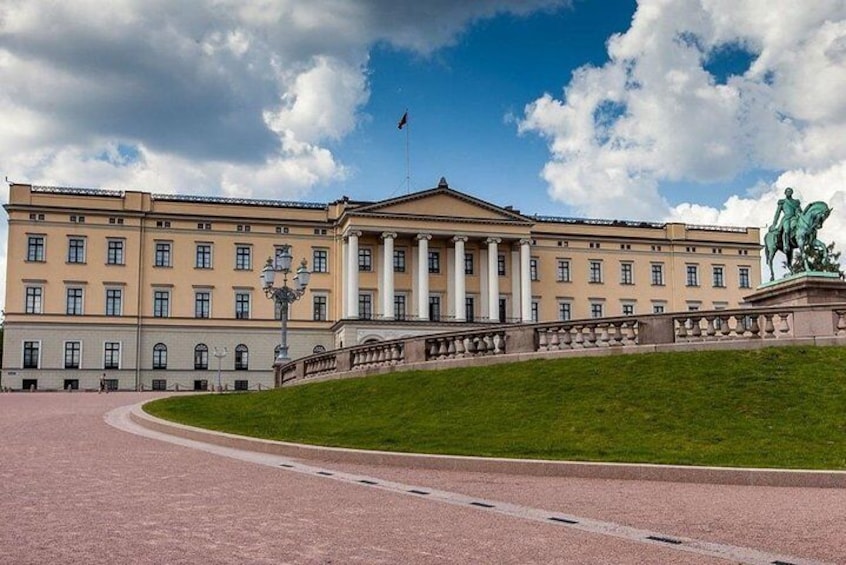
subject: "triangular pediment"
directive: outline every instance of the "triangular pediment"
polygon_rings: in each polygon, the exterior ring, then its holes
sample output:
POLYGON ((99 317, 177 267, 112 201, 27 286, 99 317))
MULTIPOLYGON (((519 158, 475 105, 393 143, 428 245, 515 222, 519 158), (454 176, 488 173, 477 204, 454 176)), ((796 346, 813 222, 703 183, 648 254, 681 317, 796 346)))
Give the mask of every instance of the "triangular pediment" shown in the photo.
POLYGON ((453 220, 458 218, 501 223, 499 222, 529 224, 533 221, 514 210, 500 207, 442 185, 433 189, 418 192, 358 207, 348 211, 348 214, 355 216, 365 215, 369 216, 410 217, 440 218, 453 220))

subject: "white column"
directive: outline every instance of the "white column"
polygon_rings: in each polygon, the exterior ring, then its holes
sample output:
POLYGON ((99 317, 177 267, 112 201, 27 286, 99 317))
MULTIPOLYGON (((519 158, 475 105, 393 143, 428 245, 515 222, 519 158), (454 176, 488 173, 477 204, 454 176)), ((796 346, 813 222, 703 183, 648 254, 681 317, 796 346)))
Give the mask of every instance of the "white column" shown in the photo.
POLYGON ((531 286, 530 257, 530 249, 531 239, 520 239, 520 281, 521 316, 523 322, 532 322, 531 304, 532 290, 531 286))
POLYGON ((488 302, 489 320, 499 322, 499 289, 498 266, 498 244, 502 240, 499 238, 490 237, 485 240, 488 245, 488 302))
POLYGON ((397 233, 387 232, 381 234, 383 241, 382 276, 382 286, 381 290, 382 298, 382 311, 384 319, 395 319, 394 302, 394 270, 393 266, 394 244, 394 240, 397 236, 397 233))
POLYGON ((340 312, 336 312, 338 319, 346 318, 349 306, 348 305, 349 298, 348 293, 347 279, 349 270, 348 247, 346 238, 342 238, 340 266, 341 272, 340 278, 341 286, 341 290, 339 294, 340 304, 340 312))
POLYGON ((456 321, 466 321, 466 298, 465 275, 464 261, 465 251, 465 242, 469 239, 465 236, 455 236, 453 239, 455 245, 454 254, 454 309, 456 321))
POLYGON ((347 318, 358 318, 359 271, 358 264, 358 239, 362 232, 360 231, 349 231, 348 237, 347 294, 347 318))
POLYGON ((428 245, 431 235, 427 234, 417 234, 418 246, 418 257, 417 314, 418 318, 428 320, 429 316, 428 307, 429 298, 428 245))

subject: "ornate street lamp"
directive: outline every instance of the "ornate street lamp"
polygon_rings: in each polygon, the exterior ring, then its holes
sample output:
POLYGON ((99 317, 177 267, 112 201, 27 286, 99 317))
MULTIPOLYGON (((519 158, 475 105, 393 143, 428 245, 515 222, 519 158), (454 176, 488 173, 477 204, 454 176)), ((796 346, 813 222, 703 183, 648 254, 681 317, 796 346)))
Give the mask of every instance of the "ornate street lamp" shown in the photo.
POLYGON ((221 349, 214 347, 213 353, 214 357, 218 360, 217 375, 217 392, 222 392, 221 371, 221 363, 222 359, 227 355, 227 350, 226 346, 221 349))
POLYGON ((288 360, 287 329, 287 324, 289 305, 303 296, 310 279, 310 273, 307 268, 307 262, 304 258, 296 271, 297 275, 293 278, 294 288, 288 287, 287 278, 291 271, 293 257, 289 245, 283 245, 277 254, 275 264, 272 259, 268 258, 266 264, 261 273, 262 287, 267 297, 280 305, 281 315, 281 341, 276 363, 280 364, 288 360), (276 272, 281 272, 283 276, 283 283, 281 287, 274 286, 276 272))

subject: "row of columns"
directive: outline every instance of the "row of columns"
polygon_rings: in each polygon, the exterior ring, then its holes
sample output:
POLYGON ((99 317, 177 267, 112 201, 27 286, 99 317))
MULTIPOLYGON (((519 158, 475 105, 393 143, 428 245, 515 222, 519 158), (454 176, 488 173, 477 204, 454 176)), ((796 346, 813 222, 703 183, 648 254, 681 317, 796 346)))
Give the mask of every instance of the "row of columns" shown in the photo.
MULTIPOLYGON (((351 229, 347 232, 344 258, 345 318, 358 318, 359 274, 359 238, 363 232, 351 229)), ((395 319, 394 304, 394 241, 398 234, 394 232, 383 232, 380 237, 383 243, 382 248, 381 297, 383 317, 387 319, 395 319)), ((467 320, 464 256, 468 236, 458 235, 450 239, 454 245, 453 291, 455 321, 467 320)), ((430 234, 421 233, 416 235, 418 246, 418 261, 416 293, 417 301, 416 318, 429 319, 429 275, 428 262, 430 234)), ((491 320, 498 320, 499 302, 498 247, 503 239, 496 237, 489 237, 485 239, 487 251, 488 314, 491 320)), ((522 322, 531 321, 530 239, 520 239, 520 267, 519 288, 522 322)), ((513 287, 518 287, 514 279, 513 287)))

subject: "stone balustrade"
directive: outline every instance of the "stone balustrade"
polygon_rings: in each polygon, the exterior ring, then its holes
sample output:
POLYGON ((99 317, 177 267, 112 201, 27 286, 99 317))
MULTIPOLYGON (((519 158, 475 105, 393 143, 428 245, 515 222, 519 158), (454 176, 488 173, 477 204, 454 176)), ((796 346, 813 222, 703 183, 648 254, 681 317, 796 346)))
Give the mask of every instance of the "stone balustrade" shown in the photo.
POLYGON ((317 354, 276 366, 276 386, 291 382, 296 383, 329 378, 340 378, 407 369, 435 369, 570 355, 586 355, 598 352, 631 351, 635 352, 676 351, 715 348, 744 348, 776 345, 846 345, 846 303, 746 308, 537 323, 492 325, 488 328, 469 328, 463 331, 433 334, 360 345, 317 354))

